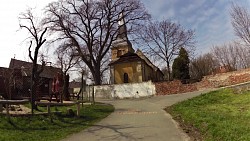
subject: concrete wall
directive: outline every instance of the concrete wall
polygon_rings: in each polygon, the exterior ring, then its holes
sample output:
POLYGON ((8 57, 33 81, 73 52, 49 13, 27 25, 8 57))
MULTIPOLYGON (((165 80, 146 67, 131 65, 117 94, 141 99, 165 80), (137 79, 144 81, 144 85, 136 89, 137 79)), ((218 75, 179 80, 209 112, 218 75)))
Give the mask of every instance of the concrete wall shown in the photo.
POLYGON ((147 81, 149 82, 135 83, 117 84, 112 85, 108 85, 94 86, 95 96, 97 98, 116 98, 120 99, 127 98, 136 98, 152 96, 156 94, 155 86, 151 81, 147 81))

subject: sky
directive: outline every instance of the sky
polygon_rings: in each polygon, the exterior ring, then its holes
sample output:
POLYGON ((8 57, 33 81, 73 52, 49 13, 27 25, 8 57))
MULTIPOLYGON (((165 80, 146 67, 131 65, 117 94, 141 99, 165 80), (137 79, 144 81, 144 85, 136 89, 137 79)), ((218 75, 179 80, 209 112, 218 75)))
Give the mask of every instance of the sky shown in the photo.
MULTIPOLYGON (((154 20, 170 19, 175 22, 180 24, 186 29, 191 29, 195 30, 196 49, 196 54, 206 53, 214 45, 218 45, 232 41, 238 38, 235 35, 231 24, 230 17, 229 13, 232 1, 228 0, 141 0, 144 5, 154 20)), ((41 14, 42 9, 50 2, 55 0, 7 0, 1 3, 0 8, 0 41, 1 45, 0 50, 0 67, 8 67, 10 59, 14 57, 17 59, 28 61, 28 47, 29 45, 25 39, 27 38, 27 33, 24 29, 20 30, 18 17, 20 13, 25 11, 28 7, 36 8, 38 15, 41 14)), ((236 0, 232 2, 235 2, 246 7, 250 7, 250 0, 236 0)))

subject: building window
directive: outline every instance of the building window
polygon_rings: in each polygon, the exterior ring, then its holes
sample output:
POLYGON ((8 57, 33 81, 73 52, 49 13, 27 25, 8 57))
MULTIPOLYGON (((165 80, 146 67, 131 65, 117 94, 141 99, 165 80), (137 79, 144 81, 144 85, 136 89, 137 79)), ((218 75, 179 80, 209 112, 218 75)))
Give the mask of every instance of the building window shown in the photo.
POLYGON ((124 73, 124 83, 128 83, 128 74, 126 73, 124 73))

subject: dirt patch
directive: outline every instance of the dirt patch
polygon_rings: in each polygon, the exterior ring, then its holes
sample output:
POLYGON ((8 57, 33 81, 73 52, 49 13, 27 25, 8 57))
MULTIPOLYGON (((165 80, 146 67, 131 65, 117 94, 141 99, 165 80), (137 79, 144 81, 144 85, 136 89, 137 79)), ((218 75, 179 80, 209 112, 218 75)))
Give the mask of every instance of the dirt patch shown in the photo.
MULTIPOLYGON (((31 109, 27 107, 26 107, 23 105, 11 105, 9 108, 9 113, 12 115, 23 115, 30 114, 31 113, 31 109)), ((4 108, 2 112, 4 114, 6 114, 6 108, 4 108)))
POLYGON ((175 121, 179 124, 180 128, 182 128, 183 131, 190 137, 190 141, 202 141, 204 140, 201 133, 197 128, 192 125, 185 123, 183 119, 182 119, 180 115, 174 116, 171 115, 171 108, 169 107, 165 108, 164 110, 170 114, 175 121))

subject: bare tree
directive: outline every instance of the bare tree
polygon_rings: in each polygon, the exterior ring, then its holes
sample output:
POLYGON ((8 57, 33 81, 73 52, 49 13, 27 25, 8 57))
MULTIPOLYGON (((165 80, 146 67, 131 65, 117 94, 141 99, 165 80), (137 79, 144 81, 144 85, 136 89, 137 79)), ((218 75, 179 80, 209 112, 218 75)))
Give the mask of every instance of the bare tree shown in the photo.
POLYGON ((214 46, 212 48, 212 53, 215 58, 216 58, 220 65, 221 66, 228 67, 230 72, 231 71, 238 69, 237 68, 237 54, 236 54, 234 45, 230 43, 227 44, 214 46))
POLYGON ((229 67, 229 71, 230 71, 247 68, 250 67, 250 61, 249 56, 250 58, 249 52, 250 54, 250 48, 244 45, 234 41, 235 42, 227 43, 228 44, 214 46, 212 49, 212 53, 213 55, 217 60, 220 66, 225 66, 229 67))
POLYGON ((203 76, 209 75, 212 74, 213 70, 218 66, 217 62, 213 55, 211 53, 208 53, 201 55, 196 58, 195 57, 192 61, 191 59, 190 66, 190 71, 191 79, 195 79, 199 81, 202 80, 203 76))
POLYGON ((49 25, 51 30, 59 35, 57 39, 61 41, 65 41, 71 44, 74 49, 85 63, 88 67, 91 72, 94 79, 95 84, 97 85, 101 84, 101 65, 105 56, 109 50, 113 42, 116 38, 117 32, 117 28, 118 16, 122 11, 127 23, 134 26, 138 24, 149 17, 141 2, 138 0, 101 0, 97 1, 91 0, 59 0, 59 1, 51 3, 46 7, 46 12, 47 16, 44 20, 47 25, 49 25))
POLYGON ((238 69, 245 69, 250 67, 250 49, 249 47, 236 42, 234 43, 235 45, 234 50, 237 55, 237 65, 238 69))
POLYGON ((45 65, 45 61, 42 61, 42 65, 39 69, 37 62, 39 50, 45 42, 44 36, 47 30, 47 28, 44 28, 37 23, 36 23, 38 19, 37 19, 33 16, 31 8, 26 11, 26 13, 21 13, 19 19, 20 21, 20 28, 22 28, 26 29, 31 36, 30 35, 31 42, 30 40, 30 45, 28 49, 29 51, 29 57, 31 60, 33 65, 32 66, 31 86, 31 96, 32 114, 35 112, 33 110, 36 108, 35 103, 36 98, 37 86, 39 82, 39 76, 41 72, 42 72, 45 65), (32 50, 33 40, 35 43, 34 51, 32 54, 32 50), (22 24, 21 22, 25 23, 26 24, 22 24))
POLYGON ((62 44, 55 52, 56 55, 57 53, 57 63, 60 67, 62 71, 63 77, 63 89, 62 94, 60 99, 62 100, 62 99, 66 100, 70 100, 70 95, 68 90, 69 82, 68 78, 68 74, 67 74, 71 68, 72 68, 78 63, 79 57, 75 55, 75 54, 71 47, 68 47, 71 45, 66 44, 62 44))
POLYGON ((232 4, 231 13, 230 11, 231 18, 231 22, 232 24, 236 35, 249 46, 250 44, 250 14, 248 10, 244 7, 242 7, 236 4, 232 4))
POLYGON ((165 20, 161 21, 151 22, 146 26, 145 25, 139 33, 139 37, 141 40, 141 44, 147 46, 143 49, 149 54, 155 57, 159 60, 163 60, 166 64, 167 65, 166 69, 168 74, 167 78, 170 80, 170 76, 171 72, 170 66, 174 58, 178 53, 181 47, 185 48, 188 52, 191 52, 194 48, 195 41, 194 40, 194 31, 192 30, 186 30, 179 24, 174 23, 170 20, 165 20))

